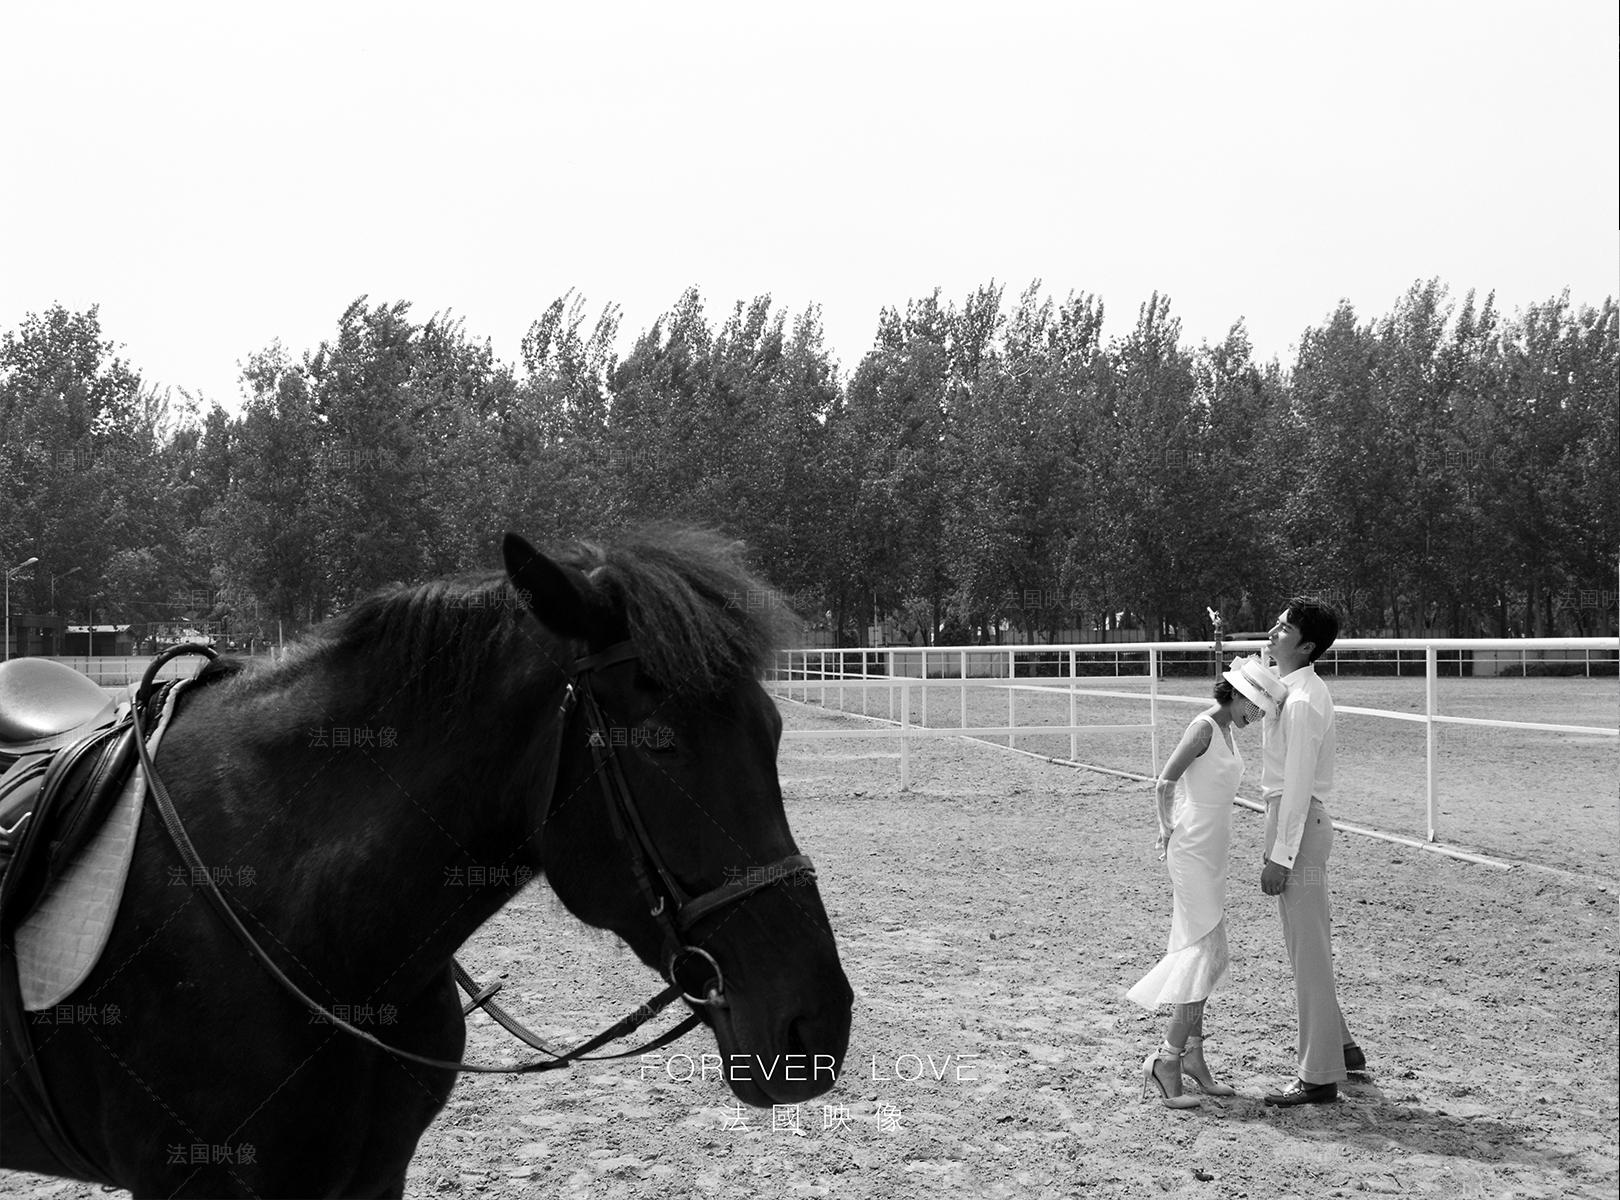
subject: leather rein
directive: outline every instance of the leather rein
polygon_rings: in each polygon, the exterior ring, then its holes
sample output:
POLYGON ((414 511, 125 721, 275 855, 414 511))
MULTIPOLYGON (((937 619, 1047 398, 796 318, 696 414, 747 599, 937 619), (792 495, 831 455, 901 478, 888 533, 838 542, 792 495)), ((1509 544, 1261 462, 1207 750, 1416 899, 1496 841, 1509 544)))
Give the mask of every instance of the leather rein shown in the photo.
MULTIPOLYGON (((165 785, 157 774, 146 744, 142 715, 160 666, 186 653, 218 657, 211 648, 194 644, 176 646, 156 657, 146 670, 131 707, 137 751, 150 794, 170 838, 189 870, 190 879, 268 973, 309 1011, 347 1033, 394 1056, 434 1068, 493 1074, 524 1074, 568 1067, 573 1061, 626 1058, 665 1046, 702 1022, 701 1012, 694 1012, 660 1036, 635 1049, 603 1056, 588 1053, 633 1032, 679 997, 693 1006, 722 1008, 728 1005, 723 972, 712 954, 686 941, 686 934, 697 923, 774 884, 816 877, 810 858, 801 854, 787 855, 763 868, 750 869, 744 882, 727 883, 694 897, 684 890, 667 867, 647 831, 608 738, 608 726, 590 685, 591 672, 636 660, 632 644, 623 642, 575 659, 559 712, 564 733, 576 701, 585 718, 592 757, 615 836, 625 845, 639 892, 662 934, 661 962, 669 986, 598 1034, 567 1052, 554 1051, 492 1000, 500 984, 481 989, 458 961, 452 960, 452 976, 470 998, 463 1015, 479 1007, 515 1037, 549 1057, 513 1065, 494 1066, 431 1058, 395 1047, 334 1014, 299 988, 261 947, 221 891, 188 836, 165 785), (677 978, 677 966, 696 959, 708 973, 699 996, 691 995, 677 978)), ((543 798, 542 824, 556 779, 543 798)))

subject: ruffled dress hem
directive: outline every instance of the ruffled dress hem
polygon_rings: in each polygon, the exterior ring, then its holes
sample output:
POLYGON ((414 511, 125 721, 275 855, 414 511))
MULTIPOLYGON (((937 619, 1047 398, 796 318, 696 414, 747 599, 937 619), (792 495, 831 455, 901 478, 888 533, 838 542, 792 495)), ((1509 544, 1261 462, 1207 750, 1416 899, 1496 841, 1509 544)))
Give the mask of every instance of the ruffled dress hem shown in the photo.
POLYGON ((1218 923, 1196 942, 1169 953, 1127 992, 1127 999, 1151 1011, 1163 1005, 1187 1003, 1203 1000, 1224 983, 1229 974, 1230 956, 1223 916, 1218 923))

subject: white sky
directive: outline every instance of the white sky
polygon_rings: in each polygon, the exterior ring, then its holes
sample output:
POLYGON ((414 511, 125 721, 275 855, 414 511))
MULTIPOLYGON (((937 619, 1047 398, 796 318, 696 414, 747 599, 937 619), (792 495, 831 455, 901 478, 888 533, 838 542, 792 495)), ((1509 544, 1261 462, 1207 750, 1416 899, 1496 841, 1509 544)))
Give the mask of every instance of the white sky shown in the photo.
POLYGON ((511 363, 527 325, 567 288, 623 307, 624 345, 695 283, 717 322, 736 300, 767 292, 792 312, 820 303, 829 344, 847 371, 870 344, 879 310, 940 287, 951 301, 994 277, 1014 296, 1037 277, 1050 294, 1097 293, 1120 335, 1152 290, 1169 293, 1189 343, 1218 339, 1242 315, 1261 356, 1282 355, 1344 297, 1366 318, 1386 312, 1414 280, 1438 275, 1454 292, 1495 290, 1504 312, 1568 289, 1579 304, 1617 292, 1617 11, 1613 0, 1311 3, 846 3, 286 4, 153 3, 7 4, 0 18, 0 328, 14 329, 29 311, 100 304, 103 329, 147 380, 238 406, 237 363, 277 338, 298 353, 329 337, 351 299, 410 300, 417 320, 448 309, 511 363))

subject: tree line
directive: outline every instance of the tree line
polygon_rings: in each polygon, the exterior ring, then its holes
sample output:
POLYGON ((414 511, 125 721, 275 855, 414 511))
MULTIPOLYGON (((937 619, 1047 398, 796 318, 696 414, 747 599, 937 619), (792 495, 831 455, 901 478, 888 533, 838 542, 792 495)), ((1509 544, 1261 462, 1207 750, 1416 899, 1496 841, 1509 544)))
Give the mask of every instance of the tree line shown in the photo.
POLYGON ((235 640, 295 633, 379 585, 494 565, 500 532, 515 529, 540 542, 595 536, 654 519, 704 523, 748 542, 757 567, 825 640, 857 645, 879 618, 909 641, 950 644, 1104 636, 1123 625, 1156 636, 1209 637, 1211 609, 1233 630, 1263 628, 1282 598, 1304 588, 1335 598, 1355 634, 1490 636, 1614 633, 1620 519, 1617 304, 1574 306, 1565 294, 1505 315, 1471 292, 1457 303, 1438 279, 1415 283, 1384 315, 1364 319, 1347 303, 1300 335, 1293 362, 1258 362, 1241 321, 1217 344, 1187 345, 1167 297, 1150 298, 1127 334, 1104 340, 1102 300, 983 285, 956 302, 935 293, 881 312, 872 346, 846 375, 825 346, 817 308, 791 316, 759 296, 712 320, 692 289, 619 354, 619 311, 567 293, 542 311, 509 364, 450 316, 416 321, 407 302, 350 304, 330 338, 300 353, 274 343, 246 360, 240 411, 148 386, 101 327, 98 311, 47 310, 0 334, 0 545, 8 565, 38 554, 41 566, 12 580, 13 609, 136 623, 186 619, 219 623, 235 640))

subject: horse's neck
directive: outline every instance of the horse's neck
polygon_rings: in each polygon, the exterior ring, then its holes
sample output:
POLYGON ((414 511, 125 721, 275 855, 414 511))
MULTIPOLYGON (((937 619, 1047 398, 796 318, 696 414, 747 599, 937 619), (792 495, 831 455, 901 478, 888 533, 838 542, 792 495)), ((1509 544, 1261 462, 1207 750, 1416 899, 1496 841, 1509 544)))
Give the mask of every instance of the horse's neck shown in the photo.
POLYGON ((262 858, 255 895, 279 913, 282 937, 298 940, 306 930, 327 943, 338 937, 353 948, 354 977, 429 975, 539 869, 539 848, 529 815, 555 752, 536 714, 526 720, 498 695, 467 698, 457 720, 458 739, 448 741, 445 727, 411 715, 411 707, 369 697, 344 703, 345 688, 327 683, 321 695, 249 697, 241 706, 217 705, 211 742, 229 766, 212 768, 224 812, 209 812, 210 798, 192 794, 186 807, 209 833, 213 853, 248 863, 262 858))

